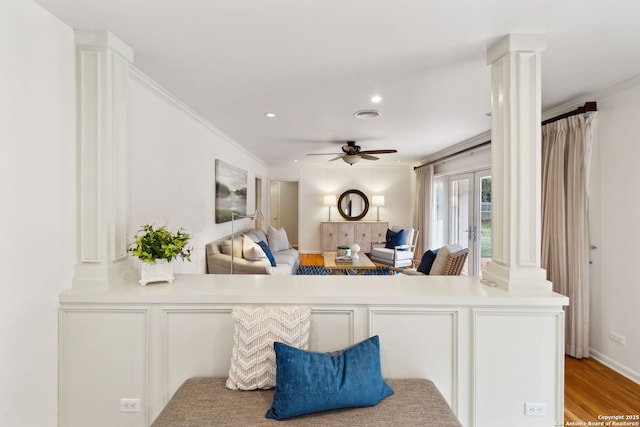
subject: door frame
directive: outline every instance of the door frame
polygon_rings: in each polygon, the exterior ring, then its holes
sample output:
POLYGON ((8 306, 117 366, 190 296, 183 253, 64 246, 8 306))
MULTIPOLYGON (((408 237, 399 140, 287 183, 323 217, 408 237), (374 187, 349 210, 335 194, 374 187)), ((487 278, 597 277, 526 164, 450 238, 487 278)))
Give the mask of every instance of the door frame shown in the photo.
POLYGON ((481 186, 482 178, 491 176, 491 167, 471 171, 451 174, 446 176, 447 212, 446 216, 447 220, 446 233, 448 243, 459 243, 464 247, 469 247, 469 255, 467 261, 467 274, 477 276, 481 275, 481 245, 482 241, 481 236, 481 205, 482 207, 481 186), (459 230, 454 227, 456 221, 454 218, 456 203, 454 199, 454 181, 469 179, 469 185, 467 215, 467 226, 465 230, 459 230), (457 233, 467 233, 466 244, 461 243, 461 234, 457 233))

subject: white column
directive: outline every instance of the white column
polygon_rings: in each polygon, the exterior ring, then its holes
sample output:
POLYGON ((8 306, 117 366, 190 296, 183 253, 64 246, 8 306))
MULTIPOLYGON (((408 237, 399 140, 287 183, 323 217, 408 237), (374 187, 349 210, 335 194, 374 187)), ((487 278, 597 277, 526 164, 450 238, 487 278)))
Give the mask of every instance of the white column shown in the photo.
POLYGON ((540 267, 541 233, 541 75, 540 59, 541 52, 546 46, 546 37, 538 35, 508 35, 487 50, 487 62, 491 65, 492 79, 492 258, 483 277, 485 281, 511 291, 535 289, 551 289, 551 283, 546 280, 546 271, 540 267))
POLYGON ((118 281, 132 267, 127 254, 128 199, 128 135, 129 69, 133 59, 133 50, 110 32, 80 30, 75 32, 77 71, 77 112, 78 166, 78 202, 79 228, 78 257, 73 286, 92 287, 106 289, 118 281))

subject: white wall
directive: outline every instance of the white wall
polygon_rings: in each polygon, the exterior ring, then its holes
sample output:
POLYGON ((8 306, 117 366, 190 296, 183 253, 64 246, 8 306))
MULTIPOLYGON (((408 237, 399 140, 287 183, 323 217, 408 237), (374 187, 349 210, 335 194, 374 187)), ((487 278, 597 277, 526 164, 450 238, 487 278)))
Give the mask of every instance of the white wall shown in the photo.
MULTIPOLYGON (((173 264, 176 273, 202 273, 206 272, 204 247, 207 243, 231 233, 231 223, 215 224, 215 158, 248 171, 247 213, 255 211, 255 176, 266 177, 266 165, 250 154, 139 72, 134 71, 131 84, 130 203, 129 229, 131 237, 142 224, 166 225, 171 229, 183 228, 193 236, 191 243, 194 248, 191 263, 179 261, 173 264)), ((253 226, 249 219, 236 220, 234 230, 239 231, 253 226)), ((263 196, 262 210, 266 212, 267 200, 263 196)), ((263 194, 268 194, 266 183, 263 178, 263 194)))
POLYGON ((640 383, 640 312, 637 305, 640 300, 640 289, 637 270, 640 257, 640 229, 637 224, 640 217, 640 199, 637 195, 640 178, 638 174, 638 160, 640 156, 640 131, 637 124, 640 113, 640 78, 633 85, 629 85, 621 91, 597 98, 599 112, 596 145, 592 160, 592 190, 590 198, 591 234, 592 244, 598 248, 591 251, 591 328, 590 339, 593 356, 640 383), (609 335, 611 330, 626 337, 626 347, 609 340, 609 335))
POLYGON ((75 140, 75 53, 72 30, 33 2, 21 0, 3 0, 0 4, 0 182, 0 218, 2 278, 0 282, 0 410, 0 426, 39 427, 57 425, 57 338, 58 294, 71 286, 76 256, 75 140))
MULTIPOLYGON (((385 196, 385 206, 380 208, 380 220, 387 221, 392 225, 411 225, 413 220, 415 184, 415 174, 411 166, 367 165, 360 163, 354 166, 344 165, 330 167, 312 166, 293 168, 272 168, 268 171, 270 180, 293 180, 299 182, 299 250, 304 253, 321 253, 320 223, 328 220, 328 207, 323 205, 323 197, 328 194, 333 194, 337 197, 346 190, 357 189, 365 193, 370 199, 373 194, 381 194, 385 196)), ((377 208, 370 207, 369 212, 362 220, 377 220, 377 208)), ((331 221, 343 220, 336 207, 331 207, 331 221)))

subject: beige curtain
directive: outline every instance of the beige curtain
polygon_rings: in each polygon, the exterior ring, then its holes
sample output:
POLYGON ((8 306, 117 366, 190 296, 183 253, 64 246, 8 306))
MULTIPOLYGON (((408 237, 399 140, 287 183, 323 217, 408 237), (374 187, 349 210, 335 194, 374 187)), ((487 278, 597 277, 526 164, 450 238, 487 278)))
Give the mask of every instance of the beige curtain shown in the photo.
POLYGON ((587 132, 584 115, 580 114, 542 126, 542 251, 541 264, 547 271, 548 278, 553 284, 554 291, 570 297, 570 303, 565 312, 565 350, 568 355, 578 358, 589 357, 589 252, 587 179, 588 161, 587 132))
POLYGON ((432 212, 432 191, 433 165, 428 165, 416 169, 416 192, 413 225, 414 228, 420 231, 419 236, 414 254, 415 258, 420 259, 423 253, 431 247, 430 237, 432 212))

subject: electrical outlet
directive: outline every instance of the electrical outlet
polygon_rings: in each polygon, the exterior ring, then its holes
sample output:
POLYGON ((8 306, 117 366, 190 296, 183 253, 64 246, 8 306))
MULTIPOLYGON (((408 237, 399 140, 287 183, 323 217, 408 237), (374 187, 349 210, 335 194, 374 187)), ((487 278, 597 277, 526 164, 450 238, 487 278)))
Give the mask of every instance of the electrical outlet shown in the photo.
POLYGON ((123 412, 140 412, 141 410, 141 403, 140 399, 132 398, 123 398, 121 399, 120 400, 120 411, 123 412))
POLYGON ((609 336, 610 340, 624 346, 626 345, 626 338, 623 336, 619 334, 612 331, 611 331, 609 336))
POLYGON ((546 403, 525 402, 525 415, 530 416, 545 416, 547 412, 546 409, 546 403))

